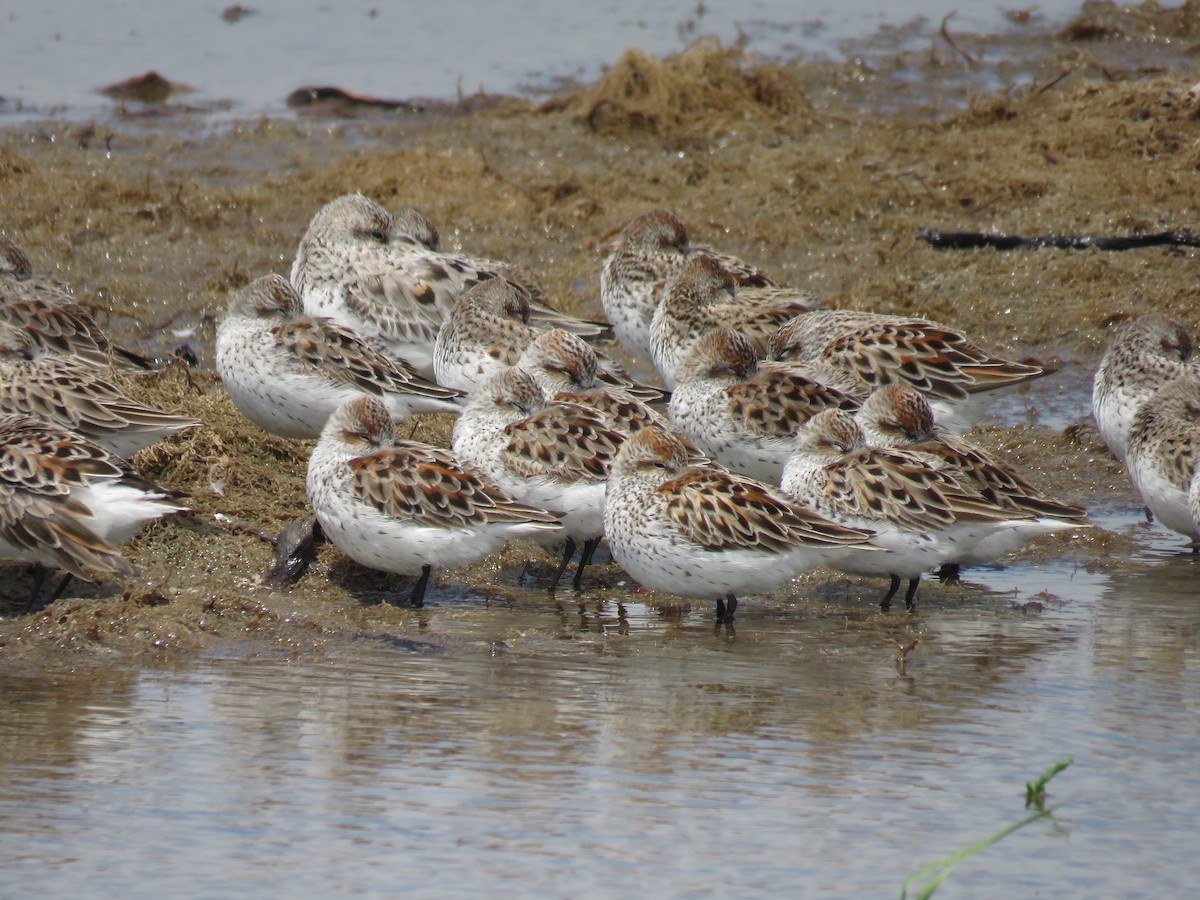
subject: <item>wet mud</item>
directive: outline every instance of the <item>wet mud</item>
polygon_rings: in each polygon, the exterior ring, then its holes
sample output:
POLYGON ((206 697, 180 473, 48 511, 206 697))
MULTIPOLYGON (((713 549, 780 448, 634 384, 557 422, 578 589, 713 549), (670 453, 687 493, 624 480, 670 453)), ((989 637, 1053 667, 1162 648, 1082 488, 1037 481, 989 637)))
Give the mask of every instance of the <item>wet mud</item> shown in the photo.
MULTIPOLYGON (((191 512, 148 527, 124 549, 143 575, 127 583, 74 584, 49 608, 25 614, 31 580, 20 566, 0 564, 0 666, 15 668, 195 654, 220 645, 305 652, 364 635, 419 635, 430 613, 388 603, 411 583, 362 569, 327 544, 291 590, 263 586, 276 549, 253 531, 275 532, 308 513, 303 484, 309 444, 264 434, 236 411, 212 369, 214 324, 231 292, 266 272, 286 273, 311 213, 338 194, 358 190, 392 209, 413 205, 434 219, 446 247, 513 261, 536 273, 557 305, 573 313, 600 318, 598 271, 613 235, 628 219, 652 206, 671 207, 689 224, 695 238, 751 259, 784 281, 820 292, 830 305, 901 312, 953 322, 993 351, 1060 364, 1059 377, 1076 386, 1062 423, 1040 424, 1039 392, 1028 394, 1026 424, 978 427, 972 434, 1054 495, 1101 510, 1135 506, 1127 478, 1100 441, 1087 413, 1089 378, 1114 326, 1143 310, 1156 309, 1200 331, 1200 291, 1192 249, 937 251, 916 237, 919 227, 1032 234, 1122 234, 1193 227, 1200 193, 1200 117, 1192 88, 1200 73, 1189 46, 1200 39, 1200 15, 1142 6, 1135 15, 1098 3, 1063 31, 1008 39, 934 35, 927 52, 857 57, 846 63, 767 62, 705 40, 664 61, 630 50, 596 82, 544 101, 499 97, 426 111, 363 110, 212 123, 202 113, 0 125, 0 231, 19 241, 39 269, 68 281, 120 343, 164 361, 160 373, 125 380, 135 397, 203 419, 205 426, 146 449, 132 460, 146 475, 188 495, 191 512)), ((486 618, 497 606, 635 599, 672 616, 701 606, 638 591, 614 565, 600 564, 581 597, 543 590, 556 560, 532 543, 517 543, 481 565, 436 575, 428 604, 441 618, 486 618)), ((836 609, 838 615, 874 622, 881 584, 818 570, 759 602, 836 609)), ((1031 543, 1021 558, 1119 570, 1134 545, 1128 533, 1098 529, 1031 543)), ((977 588, 931 583, 921 593, 928 604, 991 603, 977 588)), ((413 438, 446 444, 449 419, 425 415, 402 427, 413 438)))

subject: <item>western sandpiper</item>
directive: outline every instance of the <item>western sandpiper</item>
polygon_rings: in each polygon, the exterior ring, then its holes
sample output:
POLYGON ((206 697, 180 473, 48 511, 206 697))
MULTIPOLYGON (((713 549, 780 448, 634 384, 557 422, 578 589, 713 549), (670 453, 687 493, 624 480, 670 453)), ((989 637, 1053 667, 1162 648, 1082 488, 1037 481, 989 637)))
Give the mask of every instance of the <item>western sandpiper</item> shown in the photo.
POLYGON ((839 525, 805 507, 792 502, 767 485, 714 466, 690 465, 687 447, 671 433, 651 427, 633 434, 620 450, 609 476, 604 526, 613 559, 644 587, 678 596, 716 600, 718 621, 731 621, 740 595, 761 592, 780 585, 813 566, 833 561, 854 547, 867 545, 871 531, 839 525))
POLYGON ((290 276, 309 314, 328 317, 382 343, 392 352, 413 364, 425 377, 433 378, 433 345, 442 323, 463 292, 475 284, 497 277, 509 279, 527 294, 535 320, 587 334, 600 334, 605 328, 559 313, 538 303, 541 293, 508 264, 432 250, 409 232, 413 227, 410 218, 400 222, 376 203, 356 193, 333 200, 316 213, 300 243, 290 276))
POLYGON ((922 571, 949 561, 994 532, 1010 529, 1030 515, 1001 509, 925 455, 904 450, 866 446, 864 431, 849 412, 833 408, 815 415, 798 430, 792 455, 785 466, 782 484, 783 492, 843 525, 875 531, 874 543, 889 553, 849 553, 830 563, 834 568, 854 574, 887 576, 892 582, 880 605, 887 610, 903 579, 907 579, 906 608, 913 608, 922 571))
POLYGON ((493 552, 509 540, 557 531, 561 526, 552 514, 516 501, 462 465, 451 452, 420 443, 397 440, 390 411, 376 398, 360 397, 342 404, 327 421, 310 459, 307 476, 307 495, 323 531, 336 546, 361 565, 393 573, 419 576, 409 602, 421 606, 432 569, 469 564, 493 552))
POLYGON ((791 454, 796 430, 811 417, 826 408, 857 409, 858 399, 816 379, 799 368, 759 366, 757 355, 749 340, 739 332, 724 328, 712 331, 695 342, 676 372, 676 385, 668 408, 672 422, 704 453, 739 473, 773 484, 779 484, 784 465, 791 454))
POLYGON ((530 325, 531 315, 527 294, 516 285, 503 279, 490 279, 466 290, 453 309, 449 311, 435 341, 433 360, 434 373, 437 383, 469 393, 490 376, 515 364, 523 351, 540 333, 530 325))
POLYGON ((1014 468, 979 446, 946 430, 936 423, 931 406, 919 392, 906 385, 892 385, 875 390, 855 416, 871 445, 906 449, 930 457, 959 479, 979 492, 983 498, 999 507, 1030 516, 1028 521, 985 537, 949 561, 950 565, 970 565, 991 561, 1014 551, 1032 538, 1061 531, 1090 526, 1087 520, 1087 510, 1080 506, 1056 500, 1034 486, 1014 468))
POLYGON ((438 335, 434 350, 434 371, 437 382, 469 392, 491 375, 512 365, 519 365, 522 358, 551 341, 563 345, 555 350, 558 358, 572 353, 580 356, 580 375, 590 375, 590 381, 621 387, 644 399, 655 400, 663 398, 663 391, 633 382, 617 363, 586 343, 579 336, 561 329, 546 329, 535 326, 525 292, 505 279, 491 279, 467 290, 447 317, 438 335), (590 374, 581 369, 590 365, 590 374))
POLYGON ((124 577, 137 574, 137 569, 121 556, 118 547, 148 521, 185 509, 167 492, 134 473, 127 464, 102 447, 70 431, 24 415, 4 414, 0 416, 0 557, 60 568, 77 577, 89 579, 95 574, 124 577))
POLYGON ((34 277, 31 264, 21 248, 9 238, 0 236, 0 322, 25 331, 34 343, 52 352, 76 357, 81 360, 103 368, 111 364, 117 369, 127 373, 145 372, 152 368, 152 364, 140 355, 113 344, 88 312, 65 286, 52 279, 34 277))
POLYGON ((636 382, 629 381, 597 364, 597 357, 590 346, 577 336, 559 329, 543 333, 529 346, 518 362, 518 366, 531 374, 543 389, 548 399, 587 407, 595 411, 609 427, 628 435, 645 427, 654 426, 671 432, 685 442, 693 463, 712 462, 709 458, 661 413, 645 401, 663 398, 663 392, 636 382))
POLYGON ((553 329, 538 334, 526 347, 515 364, 531 373, 549 396, 562 392, 576 394, 595 392, 619 391, 622 396, 635 398, 646 403, 653 403, 665 399, 666 394, 658 389, 632 380, 613 363, 576 335, 561 329, 553 329))
POLYGON ((1126 458, 1126 442, 1133 419, 1141 405, 1163 385, 1185 374, 1200 372, 1193 358, 1194 346, 1192 337, 1183 325, 1156 312, 1150 312, 1137 317, 1118 328, 1101 360, 1093 381, 1092 408, 1101 436, 1115 456, 1123 462, 1126 458))
MULTIPOLYGON (((468 404, 455 426, 452 447, 463 461, 519 500, 554 511, 562 519, 566 542, 560 566, 550 587, 553 591, 581 541, 581 556, 574 580, 575 589, 580 589, 582 575, 604 533, 605 486, 610 466, 627 435, 609 426, 598 412, 585 406, 547 401, 542 390, 531 374, 515 366, 490 377, 473 392, 468 404)), ((549 534, 544 542, 554 540, 549 534)))
POLYGON ((345 401, 356 396, 373 396, 383 401, 396 421, 416 412, 458 412, 460 392, 424 380, 412 369, 370 345, 347 327, 305 314, 299 297, 287 280, 277 274, 261 277, 233 295, 217 330, 216 362, 221 378, 239 410, 263 429, 288 438, 316 438, 331 414, 345 401))
POLYGON ((721 254, 705 246, 691 244, 685 224, 673 213, 664 209, 656 209, 636 217, 624 227, 612 252, 604 261, 600 277, 602 303, 608 320, 612 324, 614 333, 629 352, 642 359, 651 360, 651 322, 664 285, 691 256, 698 254, 713 256, 745 286, 770 286, 775 283, 758 269, 731 256, 721 254))
POLYGON ((685 261, 663 288, 661 298, 651 320, 650 347, 651 358, 668 388, 674 388, 676 370, 695 341, 710 331, 724 327, 739 331, 749 339, 760 354, 765 353, 767 337, 792 318, 819 305, 819 301, 806 291, 773 287, 742 288, 736 273, 726 268, 714 257, 696 253, 685 261))
POLYGON ((49 353, 35 344, 28 333, 0 324, 0 411, 24 414, 71 430, 124 458, 170 434, 202 424, 197 420, 150 407, 132 398, 94 366, 72 357, 49 353))
POLYGON ((1200 488, 1195 487, 1200 459, 1200 373, 1185 373, 1166 383, 1140 405, 1129 426, 1126 445, 1126 463, 1135 488, 1140 492, 1147 507, 1163 525, 1190 538, 1194 547, 1200 546, 1200 527, 1194 515, 1191 499, 1200 488))

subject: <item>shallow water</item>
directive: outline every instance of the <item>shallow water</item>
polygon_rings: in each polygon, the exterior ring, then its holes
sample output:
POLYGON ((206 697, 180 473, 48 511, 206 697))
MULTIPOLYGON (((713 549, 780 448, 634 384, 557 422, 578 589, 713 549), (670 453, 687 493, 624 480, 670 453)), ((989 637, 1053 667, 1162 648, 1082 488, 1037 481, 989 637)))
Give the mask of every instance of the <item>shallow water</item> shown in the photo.
POLYGON ((407 611, 403 638, 378 633, 299 657, 235 648, 186 667, 1 677, 0 860, 7 893, 163 895, 454 894, 513 891, 525 896, 736 893, 895 896, 906 874, 1023 816, 1023 783, 1065 755, 1076 761, 1049 786, 1051 814, 961 865, 944 887, 947 896, 1185 896, 1200 877, 1192 846, 1200 785, 1200 617, 1193 586, 1199 564, 1190 554, 1148 550, 1117 574, 1049 567, 974 571, 962 590, 926 590, 918 615, 869 616, 866 585, 804 603, 744 602, 736 629, 713 628, 706 608, 669 617, 634 602, 621 606, 598 591, 556 603, 533 591, 478 618, 452 615, 474 598, 440 595, 425 611, 407 611), (922 637, 901 665, 897 647, 922 637))
MULTIPOLYGON (((456 5, 454 16, 416 15, 410 7, 357 0, 337 4, 272 0, 242 4, 255 12, 231 24, 221 17, 223 5, 136 1, 118 5, 62 0, 50 4, 0 3, 0 113, 102 112, 112 105, 94 92, 100 87, 152 69, 196 89, 186 102, 232 101, 238 113, 282 109, 287 94, 303 85, 332 85, 388 98, 455 97, 456 90, 502 92, 551 87, 565 79, 591 80, 629 46, 660 55, 679 49, 703 33, 731 42, 742 38, 753 51, 774 55, 839 56, 845 43, 887 33, 891 44, 926 43, 942 18, 951 12, 954 31, 994 31, 1003 27, 1012 4, 989 2, 842 0, 756 0, 699 4, 694 0, 649 5, 622 0, 564 6, 544 0, 499 4, 473 2, 456 5), (908 32, 894 25, 919 22, 908 32)), ((1078 0, 1048 0, 1037 5, 1036 22, 1060 22, 1076 10, 1078 0)))

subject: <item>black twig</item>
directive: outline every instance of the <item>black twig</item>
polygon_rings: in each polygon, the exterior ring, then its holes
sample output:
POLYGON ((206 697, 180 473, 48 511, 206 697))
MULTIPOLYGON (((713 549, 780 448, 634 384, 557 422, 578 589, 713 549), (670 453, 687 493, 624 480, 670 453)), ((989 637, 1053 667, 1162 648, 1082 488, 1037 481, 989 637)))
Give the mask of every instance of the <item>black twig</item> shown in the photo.
POLYGON ((943 231, 935 229, 918 228, 918 237, 937 249, 966 249, 989 248, 1001 250, 1048 247, 1062 249, 1082 249, 1095 248, 1101 250, 1116 251, 1155 246, 1173 246, 1200 247, 1200 235, 1182 231, 1169 231, 1156 233, 1109 237, 1082 235, 1052 235, 1025 237, 1016 235, 962 231, 943 231))

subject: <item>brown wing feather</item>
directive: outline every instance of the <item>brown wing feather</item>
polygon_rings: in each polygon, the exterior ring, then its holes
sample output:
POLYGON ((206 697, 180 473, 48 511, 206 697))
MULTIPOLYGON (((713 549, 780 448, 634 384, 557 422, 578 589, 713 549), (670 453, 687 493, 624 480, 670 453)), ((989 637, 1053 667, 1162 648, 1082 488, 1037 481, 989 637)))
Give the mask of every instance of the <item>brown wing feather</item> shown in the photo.
POLYGON ((736 294, 733 302, 717 304, 707 308, 706 313, 713 329, 725 327, 739 331, 752 341, 759 357, 765 357, 768 338, 785 323, 818 304, 816 298, 810 295, 792 290, 770 289, 770 294, 764 294, 762 290, 742 291, 736 294))
POLYGON ((328 321, 303 318, 274 327, 272 331, 283 346, 294 356, 332 380, 348 384, 374 394, 389 392, 413 393, 444 399, 462 396, 459 391, 439 386, 422 378, 409 363, 386 355, 362 340, 352 331, 328 321))
POLYGON ((794 373, 785 373, 780 370, 765 370, 747 381, 732 385, 725 389, 731 415, 745 433, 763 436, 791 436, 810 418, 825 409, 836 408, 854 412, 860 404, 857 399, 813 379, 794 373))
POLYGON ((772 288, 777 287, 777 283, 769 276, 756 267, 736 257, 718 252, 707 246, 693 244, 690 248, 692 252, 700 252, 717 260, 725 270, 733 275, 735 280, 740 286, 756 288, 772 288))
POLYGON ((976 491, 956 479, 951 473, 932 468, 924 459, 908 452, 878 448, 861 448, 824 467, 828 481, 827 498, 832 507, 848 514, 898 522, 912 528, 923 529, 933 526, 947 527, 956 523, 998 521, 1023 517, 1019 511, 998 509, 976 491))
POLYGON ((0 486, 0 497, 4 510, 0 515, 0 536, 12 546, 47 555, 59 566, 77 577, 90 580, 88 569, 119 575, 136 575, 138 570, 122 557, 118 551, 84 525, 80 518, 91 515, 86 506, 70 497, 42 497, 14 493, 6 486, 0 486))
POLYGON ((602 388, 585 391, 575 392, 559 391, 552 397, 555 401, 589 407, 601 413, 607 422, 620 431, 631 433, 651 425, 660 427, 669 426, 666 420, 638 398, 618 389, 602 388))
POLYGON ((596 411, 570 404, 554 403, 525 419, 504 427, 508 442, 501 455, 505 466, 516 474, 526 477, 543 476, 567 482, 605 479, 626 435, 608 426, 596 411))
POLYGON ((923 393, 950 399, 965 399, 972 378, 963 371, 963 367, 984 362, 988 357, 972 345, 959 333, 927 324, 885 323, 876 327, 868 326, 846 334, 829 343, 822 353, 822 358, 830 364, 850 370, 873 387, 906 381, 923 393))
POLYGON ((663 402, 669 400, 669 394, 664 390, 633 380, 617 366, 609 361, 604 357, 606 364, 597 369, 597 381, 614 389, 623 391, 630 395, 646 403, 663 402))
POLYGON ((964 367, 964 371, 971 376, 972 383, 967 389, 969 393, 1020 383, 1054 373, 1058 368, 1054 366, 1044 367, 1011 361, 993 357, 985 364, 964 367))
POLYGON ((65 494, 72 485, 84 484, 92 477, 120 477, 124 472, 124 462, 97 445, 41 421, 21 415, 6 415, 0 418, 0 452, 0 479, 11 484, 17 484, 30 493, 49 495, 65 494))
POLYGON ((118 460, 98 446, 26 417, 4 416, 0 434, 0 537, 15 547, 46 554, 75 576, 88 579, 87 568, 116 574, 131 575, 138 571, 81 521, 91 516, 91 511, 70 493, 71 488, 97 478, 118 479, 123 472, 118 460))
POLYGON ((967 480, 987 499, 997 505, 1034 514, 1081 521, 1087 518, 1087 510, 1078 505, 1056 501, 1027 481, 1019 472, 983 449, 951 435, 942 435, 940 439, 911 445, 908 449, 936 457, 959 474, 960 479, 967 480))
POLYGON ((412 279, 403 272, 393 270, 379 275, 365 276, 356 281, 345 284, 342 289, 342 298, 345 306, 360 318, 372 322, 386 339, 412 343, 433 343, 442 322, 442 314, 437 304, 436 293, 432 287, 412 279))
POLYGON ((799 545, 814 546, 833 546, 861 542, 869 536, 868 532, 836 525, 811 511, 788 502, 770 492, 765 485, 722 470, 706 467, 692 467, 659 487, 658 491, 666 497, 666 513, 674 528, 688 540, 711 550, 740 549, 789 550, 799 545))
POLYGON ((557 520, 545 511, 513 501, 498 488, 465 469, 447 451, 414 442, 399 442, 396 446, 384 448, 366 456, 350 460, 352 495, 387 515, 432 527, 447 528, 466 527, 491 523, 539 522, 553 524, 557 520))
POLYGON ((37 344, 54 353, 77 356, 93 365, 104 367, 109 363, 110 347, 108 340, 87 314, 76 307, 70 307, 43 299, 24 298, 10 299, 1 295, 4 289, 0 286, 0 320, 23 331, 37 344))
POLYGON ((25 414, 39 419, 58 422, 86 434, 95 428, 109 431, 127 426, 163 426, 197 424, 195 420, 146 406, 131 398, 115 384, 101 376, 93 366, 59 356, 12 364, 10 371, 20 371, 21 378, 0 378, 0 400, 6 410, 25 414))
POLYGON ((528 304, 532 320, 541 328, 561 328, 584 337, 611 336, 611 327, 604 323, 590 322, 564 313, 550 305, 544 290, 533 275, 515 264, 486 260, 470 260, 476 266, 481 268, 467 286, 492 277, 502 277, 523 295, 528 304))

